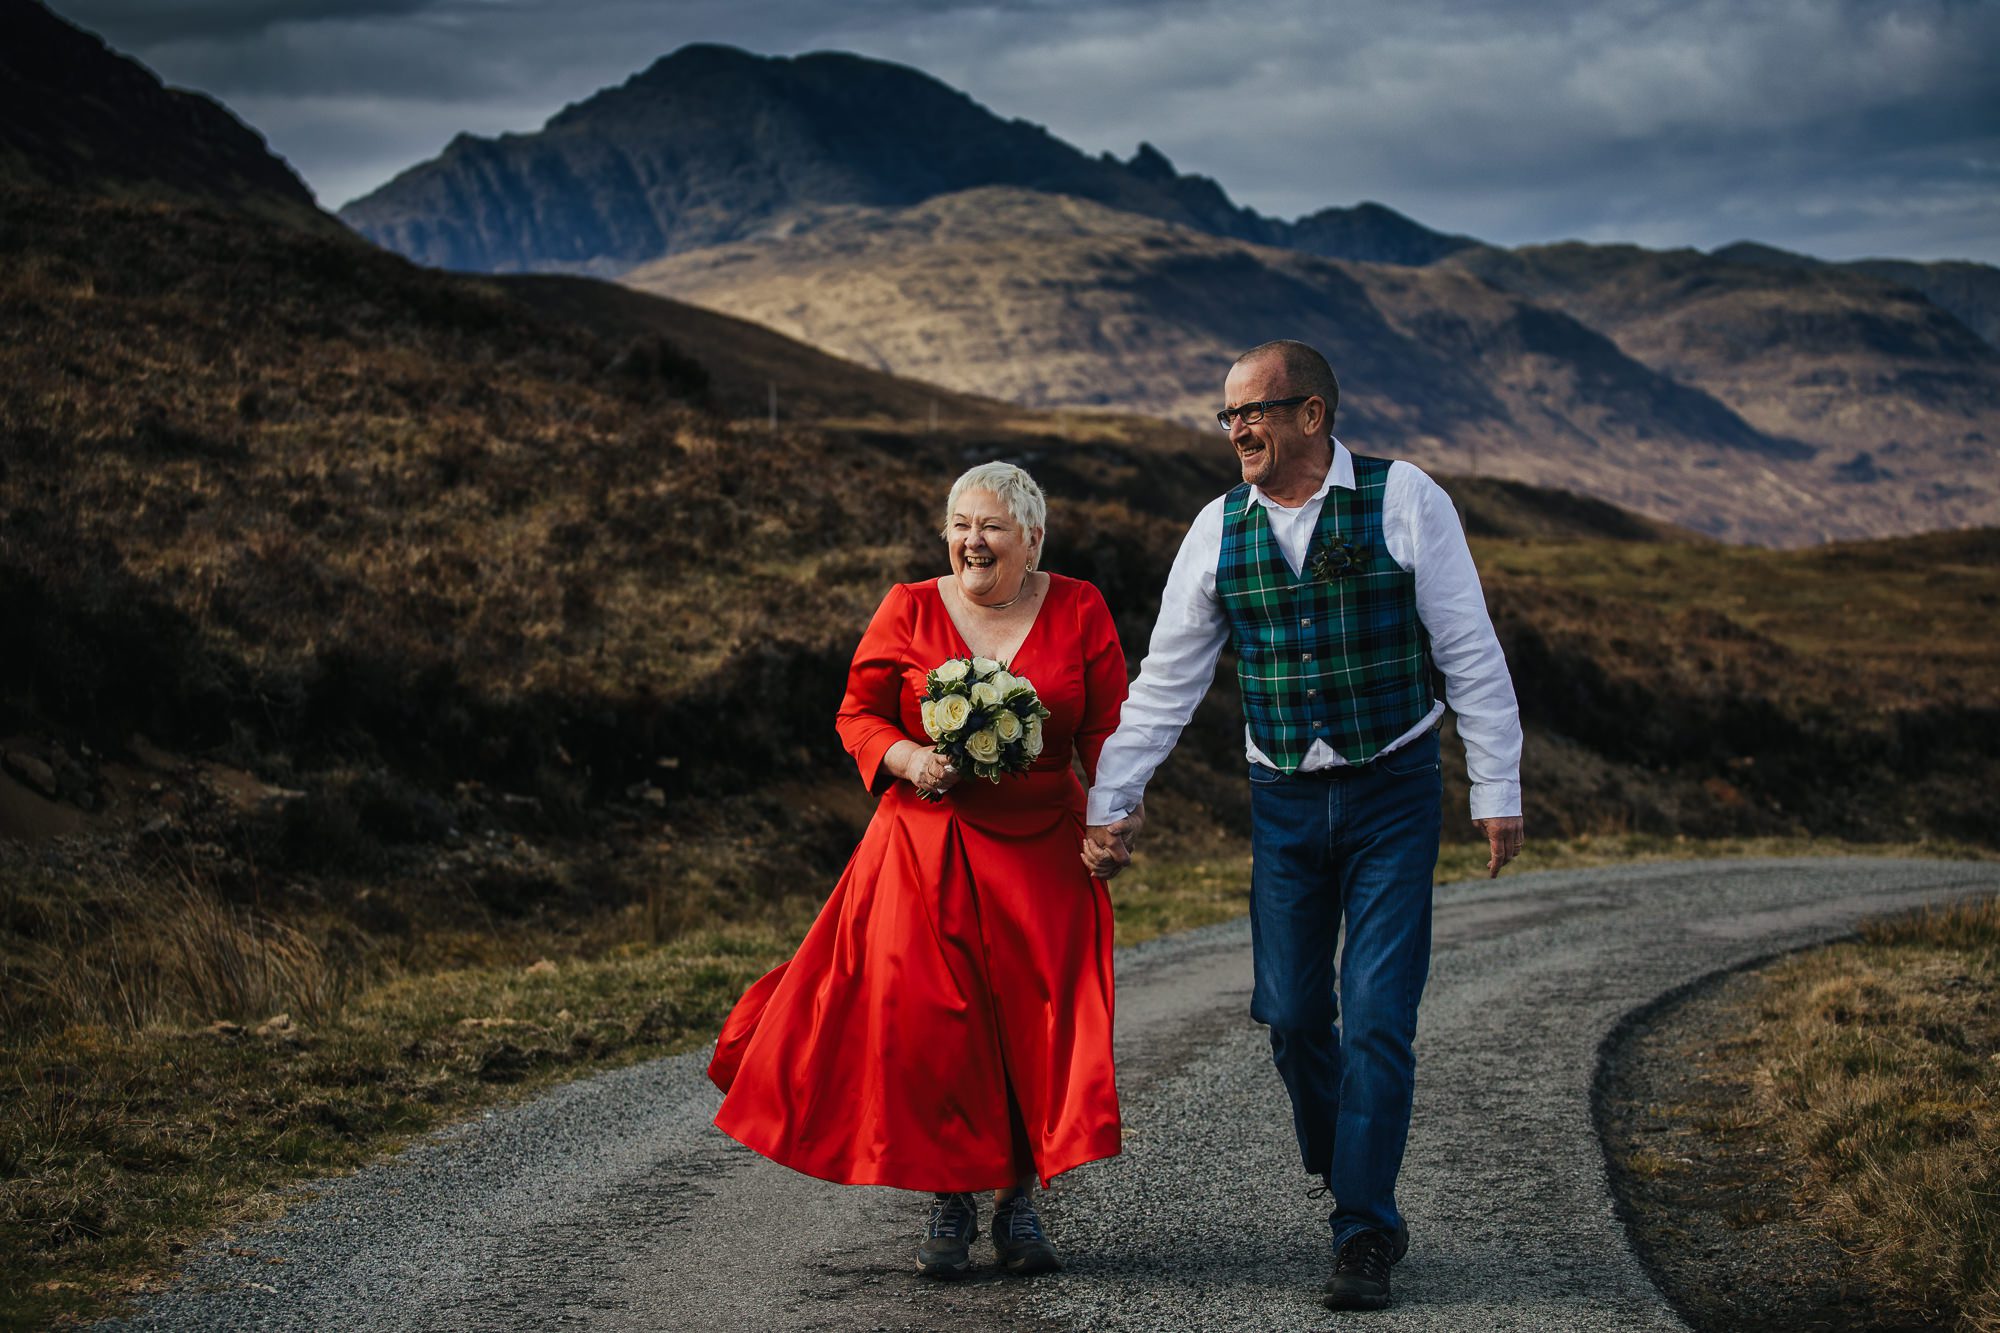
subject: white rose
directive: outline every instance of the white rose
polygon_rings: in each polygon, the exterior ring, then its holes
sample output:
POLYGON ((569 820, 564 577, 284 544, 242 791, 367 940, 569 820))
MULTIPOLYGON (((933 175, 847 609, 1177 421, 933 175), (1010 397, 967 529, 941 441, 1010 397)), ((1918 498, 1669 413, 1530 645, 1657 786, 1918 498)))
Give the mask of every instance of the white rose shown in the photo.
POLYGON ((974 705, 984 708, 992 708, 997 706, 1001 699, 1001 693, 990 681, 980 681, 973 684, 970 690, 970 699, 974 705))
POLYGON ((948 684, 964 680, 968 670, 968 664, 965 659, 952 658, 946 661, 936 668, 934 673, 939 681, 948 684))
POLYGON ((992 686, 1003 699, 1018 685, 1019 679, 1003 668, 994 674, 989 681, 992 686))
POLYGON ((1031 759, 1039 756, 1043 750, 1042 720, 1038 718, 1029 721, 1026 727, 1024 746, 1025 752, 1031 759))
POLYGON ((993 659, 982 657, 974 657, 971 664, 972 670, 978 679, 985 680, 1002 670, 1001 664, 993 659))
POLYGON ((929 736, 935 739, 940 735, 940 728, 937 722, 937 714, 936 701, 927 699, 922 701, 920 707, 923 726, 929 736))
POLYGON ((1024 733, 1024 727, 1019 717, 1011 711, 1001 711, 995 719, 993 729, 999 740, 1004 744, 1009 744, 1021 738, 1024 733))
POLYGON ((981 763, 992 763, 997 761, 1000 755, 1000 742, 993 729, 989 728, 972 733, 966 740, 966 753, 975 761, 981 763))
POLYGON ((971 702, 963 696, 954 694, 936 701, 934 715, 939 728, 938 735, 954 732, 965 725, 973 712, 971 702))

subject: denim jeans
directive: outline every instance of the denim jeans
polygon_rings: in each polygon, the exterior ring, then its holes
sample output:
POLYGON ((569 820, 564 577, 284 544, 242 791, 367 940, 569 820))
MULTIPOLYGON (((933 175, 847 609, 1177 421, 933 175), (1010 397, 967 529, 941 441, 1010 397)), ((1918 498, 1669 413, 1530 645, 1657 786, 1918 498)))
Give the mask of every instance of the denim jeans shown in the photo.
POLYGON ((1269 1026, 1274 1062, 1291 1098, 1299 1147, 1306 1171, 1327 1181, 1336 1203, 1330 1220, 1335 1248, 1366 1227, 1397 1235, 1404 1226, 1393 1195, 1410 1124, 1414 1078, 1413 1038, 1430 956, 1433 875, 1438 853, 1441 809, 1439 742, 1437 731, 1341 776, 1293 775, 1251 764, 1253 855, 1251 914, 1255 979, 1251 1016, 1269 1026), (1345 938, 1336 974, 1334 954, 1345 920, 1345 938))

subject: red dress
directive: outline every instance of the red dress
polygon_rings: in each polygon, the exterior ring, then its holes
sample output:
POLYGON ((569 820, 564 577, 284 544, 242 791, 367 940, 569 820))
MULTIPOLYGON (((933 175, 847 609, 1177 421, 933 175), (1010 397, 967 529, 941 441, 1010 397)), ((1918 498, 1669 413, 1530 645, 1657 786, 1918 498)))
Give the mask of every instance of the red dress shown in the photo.
POLYGON ((1033 1173, 1044 1179, 1120 1150, 1120 1124, 1112 1061, 1112 916, 1105 888, 1080 863, 1085 795, 1070 766, 1073 747, 1091 774, 1127 691, 1123 654, 1106 604, 1094 585, 1052 574, 1046 599, 1008 669, 1030 680, 1047 709, 1043 753, 1029 772, 992 782, 967 776, 933 805, 882 764, 887 750, 904 738, 928 745, 917 702, 927 671, 948 658, 970 656, 934 581, 897 585, 887 594, 857 649, 837 726, 868 787, 883 797, 851 860, 795 956, 754 984, 729 1014, 708 1073, 727 1094, 714 1123, 737 1140, 783 1165, 824 1180, 945 1192, 1006 1188, 1033 1173))

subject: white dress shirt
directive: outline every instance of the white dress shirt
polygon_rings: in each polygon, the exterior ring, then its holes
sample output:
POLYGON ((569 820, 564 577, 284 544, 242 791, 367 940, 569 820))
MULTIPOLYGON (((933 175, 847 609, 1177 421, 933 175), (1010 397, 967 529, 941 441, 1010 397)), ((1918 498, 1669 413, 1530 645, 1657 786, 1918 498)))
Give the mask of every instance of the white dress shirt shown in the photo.
MULTIPOLYGON (((1416 613, 1429 634, 1432 657, 1446 680, 1445 700, 1384 751, 1397 749, 1429 731, 1449 704, 1457 716, 1471 783, 1471 818, 1480 819, 1521 814, 1519 767, 1522 741, 1517 700, 1458 516, 1447 494, 1420 468, 1399 459, 1388 470, 1383 493, 1383 540, 1388 555, 1415 577, 1416 613)), ((1217 592, 1216 576, 1224 525, 1225 495, 1206 505, 1185 537, 1168 578, 1147 656, 1123 706, 1120 724, 1102 750, 1086 813, 1089 825, 1110 824, 1136 808, 1151 777, 1173 747, 1210 685, 1230 627, 1217 592)), ((1332 465, 1317 492, 1296 509, 1280 505, 1253 484, 1249 501, 1264 505, 1273 537, 1296 576, 1331 486, 1355 489, 1352 452, 1334 438, 1332 465)), ((1315 739, 1300 766, 1303 772, 1347 763, 1321 739, 1315 739)), ((1246 758, 1273 767, 1256 745, 1245 727, 1246 758)))

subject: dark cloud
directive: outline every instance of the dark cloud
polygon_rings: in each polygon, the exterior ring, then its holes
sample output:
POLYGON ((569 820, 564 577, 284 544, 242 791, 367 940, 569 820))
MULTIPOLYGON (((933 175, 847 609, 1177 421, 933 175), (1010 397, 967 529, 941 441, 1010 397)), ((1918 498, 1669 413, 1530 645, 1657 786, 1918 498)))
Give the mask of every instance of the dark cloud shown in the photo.
POLYGON ((337 20, 342 22, 398 19, 429 7, 430 0, 117 0, 76 0, 56 6, 68 19, 101 34, 118 33, 120 42, 140 46, 169 42, 234 42, 283 26, 337 20))
POLYGON ((330 203, 344 202, 439 149, 454 133, 536 129, 549 115, 689 41, 722 41, 773 54, 844 48, 913 65, 967 91, 1003 116, 1028 116, 1087 150, 1129 154, 1142 138, 1219 181, 1239 200, 1282 217, 1370 197, 1439 227, 1510 243, 1573 237, 1710 246, 1746 236, 1834 257, 1873 253, 2000 260, 2000 93, 2000 7, 1986 0, 1560 0, 1500 7, 1473 0, 1111 0, 1087 5, 1044 0, 682 0, 270 0, 58 0, 57 8, 179 83, 212 93, 260 128, 330 203))

